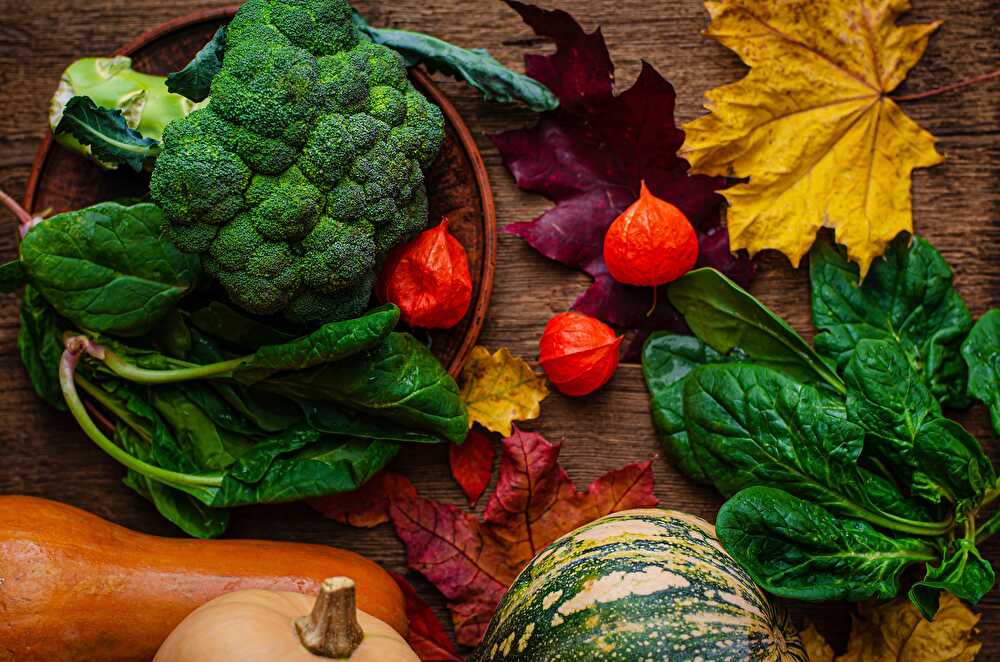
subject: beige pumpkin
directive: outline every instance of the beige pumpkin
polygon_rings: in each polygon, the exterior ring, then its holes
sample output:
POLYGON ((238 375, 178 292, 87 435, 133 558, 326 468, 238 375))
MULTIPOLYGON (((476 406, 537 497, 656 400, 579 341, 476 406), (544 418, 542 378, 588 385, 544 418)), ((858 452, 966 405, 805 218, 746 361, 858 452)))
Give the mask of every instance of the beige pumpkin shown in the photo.
POLYGON ((353 662, 419 662, 419 658, 397 632, 383 621, 356 608, 354 582, 345 576, 324 580, 318 597, 296 593, 259 590, 244 590, 223 595, 197 608, 170 634, 155 656, 154 662, 253 662, 314 662, 318 660, 341 659, 353 662))

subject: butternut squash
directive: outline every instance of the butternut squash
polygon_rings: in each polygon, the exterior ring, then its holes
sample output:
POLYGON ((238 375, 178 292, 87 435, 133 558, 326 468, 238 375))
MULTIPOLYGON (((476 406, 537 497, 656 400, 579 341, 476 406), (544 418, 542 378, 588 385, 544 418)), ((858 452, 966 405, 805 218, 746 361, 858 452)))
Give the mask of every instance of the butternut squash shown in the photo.
POLYGON ((0 660, 63 662, 148 662, 173 629, 195 608, 225 593, 249 588, 315 594, 326 577, 344 575, 356 581, 357 607, 388 624, 405 638, 408 629, 403 596, 392 578, 375 563, 349 551, 317 545, 243 540, 201 540, 161 538, 137 533, 75 508, 44 499, 19 496, 0 496, 0 660))

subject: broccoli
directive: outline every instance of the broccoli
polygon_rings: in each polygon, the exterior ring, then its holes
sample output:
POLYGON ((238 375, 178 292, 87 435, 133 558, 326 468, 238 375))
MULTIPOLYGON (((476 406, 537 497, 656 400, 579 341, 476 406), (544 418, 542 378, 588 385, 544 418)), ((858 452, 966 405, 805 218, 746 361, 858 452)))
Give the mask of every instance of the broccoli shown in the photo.
POLYGON ((440 109, 417 92, 408 81, 402 57, 395 51, 362 38, 351 19, 351 9, 345 0, 248 0, 228 25, 222 70, 212 79, 209 105, 167 125, 151 181, 151 196, 165 212, 167 236, 184 251, 200 254, 206 271, 218 280, 235 303, 254 314, 281 314, 304 323, 325 322, 357 315, 367 305, 375 277, 373 268, 389 249, 426 226, 427 202, 423 171, 437 154, 443 139, 443 119, 440 109))

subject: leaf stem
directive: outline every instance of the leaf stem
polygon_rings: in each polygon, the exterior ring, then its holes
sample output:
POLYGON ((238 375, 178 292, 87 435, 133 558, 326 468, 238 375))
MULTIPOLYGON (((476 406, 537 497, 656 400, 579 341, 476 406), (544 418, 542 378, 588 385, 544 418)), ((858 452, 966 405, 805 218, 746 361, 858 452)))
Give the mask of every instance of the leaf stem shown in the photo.
POLYGON ((954 526, 954 520, 950 519, 942 522, 922 522, 903 518, 887 513, 874 513, 865 509, 859 508, 858 515, 872 524, 888 529, 920 536, 936 537, 947 534, 954 526))
POLYGON ((994 71, 961 81, 921 92, 898 96, 890 96, 890 98, 897 102, 915 101, 950 92, 982 82, 1000 77, 1000 69, 994 71))
POLYGON ((132 382, 148 384, 163 384, 230 376, 234 370, 247 361, 247 357, 241 357, 217 363, 165 370, 161 369, 148 369, 137 366, 129 362, 111 350, 103 348, 103 356, 98 357, 109 369, 117 375, 132 382))
POLYGON ((17 218, 19 225, 19 235, 22 240, 30 230, 44 220, 44 216, 33 216, 28 212, 8 194, 0 189, 0 202, 17 218))
POLYGON ((129 469, 170 486, 218 487, 222 486, 222 476, 218 474, 198 475, 185 474, 163 469, 139 460, 114 443, 97 427, 79 396, 76 387, 75 372, 81 356, 87 349, 85 344, 92 344, 90 340, 80 335, 68 340, 60 362, 59 371, 61 389, 69 410, 85 433, 97 446, 114 459, 129 469))
POLYGON ((977 529, 975 536, 975 543, 977 546, 981 544, 987 539, 1000 530, 1000 510, 998 510, 981 526, 977 529))

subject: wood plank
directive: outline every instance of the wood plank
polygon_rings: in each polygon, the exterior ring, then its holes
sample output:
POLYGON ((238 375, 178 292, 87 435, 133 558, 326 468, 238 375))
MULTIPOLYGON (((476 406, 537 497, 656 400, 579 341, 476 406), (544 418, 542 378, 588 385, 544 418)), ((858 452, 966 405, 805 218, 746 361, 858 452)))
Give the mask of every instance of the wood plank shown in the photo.
MULTIPOLYGON (((1000 80, 907 105, 905 111, 939 137, 946 163, 917 173, 914 179, 914 219, 919 232, 932 241, 955 267, 957 285, 976 316, 1000 303, 1000 140, 1000 80)), ((0 188, 20 196, 46 124, 47 101, 63 68, 77 56, 110 52, 143 30, 177 15, 223 3, 206 0, 91 0, 85 10, 69 11, 61 0, 0 0, 0 84, 6 111, 0 115, 0 188)), ((34 396, 16 356, 16 297, 7 294, 0 303, 0 375, 6 386, 0 394, 0 442, 5 450, 0 469, 0 493, 36 494, 72 503, 139 530, 174 535, 176 531, 120 483, 121 469, 81 436, 68 416, 50 411, 34 396)), ((647 59, 678 88, 678 118, 686 121, 699 115, 704 91, 742 76, 743 68, 732 53, 699 35, 708 19, 698 0, 650 3, 642 0, 565 0, 558 5, 574 14, 588 30, 601 25, 616 64, 619 87, 627 87, 638 73, 640 59, 647 59)), ((610 469, 658 453, 648 413, 647 397, 638 366, 628 365, 600 394, 576 400, 554 394, 544 404, 542 418, 528 426, 564 443, 562 460, 580 486, 610 469)), ((481 340, 491 348, 506 345, 519 355, 535 357, 539 333, 550 315, 565 309, 587 285, 587 277, 542 259, 516 237, 501 234, 493 307, 481 340)), ((487 0, 371 0, 357 4, 375 23, 428 32, 463 45, 489 48, 501 62, 519 68, 523 51, 546 49, 504 4, 487 0)), ((1000 67, 1000 8, 993 0, 916 0, 916 9, 905 21, 946 20, 901 92, 920 91, 1000 67)), ((231 535, 322 542, 357 549, 397 571, 405 571, 405 553, 389 527, 359 531, 331 524, 302 505, 244 509, 234 519, 231 535)), ((530 112, 483 103, 462 84, 441 81, 477 136, 494 185, 500 225, 533 217, 548 207, 546 200, 520 192, 504 169, 487 134, 533 123, 530 112)), ((753 291, 806 335, 810 334, 807 274, 790 268, 782 256, 764 255, 753 291)), ((463 499, 448 474, 445 449, 413 449, 397 462, 426 496, 460 504, 463 499)), ((665 505, 713 518, 720 500, 711 490, 695 486, 660 459, 655 462, 657 493, 665 505)), ((979 606, 984 647, 980 659, 1000 659, 1000 595, 994 589, 979 606)), ((850 624, 848 606, 802 608, 840 648, 850 624)), ((999 460, 1000 454, 980 409, 965 421, 999 460)), ((414 573, 408 575, 443 615, 442 598, 414 573)), ((15 255, 13 233, 0 234, 0 258, 15 255)), ((987 557, 1000 558, 1000 541, 985 549, 987 557)))

